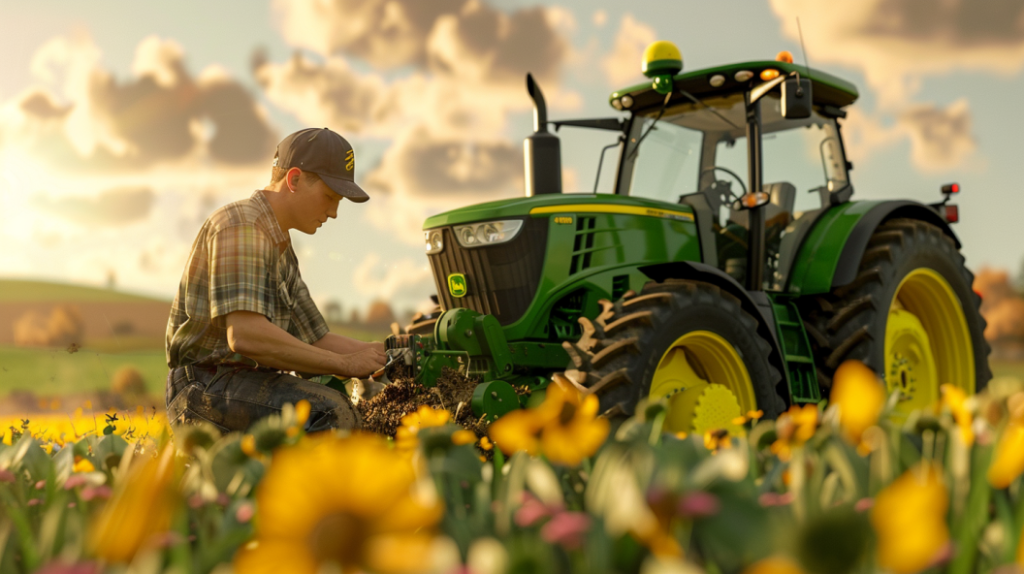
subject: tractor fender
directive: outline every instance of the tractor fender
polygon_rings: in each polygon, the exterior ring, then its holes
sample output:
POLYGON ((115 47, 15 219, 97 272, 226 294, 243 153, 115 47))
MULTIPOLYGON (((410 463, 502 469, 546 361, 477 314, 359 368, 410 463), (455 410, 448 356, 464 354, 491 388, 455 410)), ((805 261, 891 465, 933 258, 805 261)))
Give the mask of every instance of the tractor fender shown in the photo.
POLYGON ((899 218, 917 219, 936 226, 952 239, 959 250, 961 244, 947 222, 931 207, 909 200, 885 201, 874 207, 859 220, 848 237, 839 258, 836 270, 832 280, 832 289, 849 284, 855 279, 859 265, 871 237, 879 225, 889 220, 899 218))
POLYGON ((748 291, 735 279, 716 267, 703 263, 692 261, 677 261, 639 267, 639 270, 652 280, 660 283, 668 279, 679 279, 700 281, 714 285, 738 299, 743 309, 758 321, 758 335, 771 345, 773 351, 770 356, 770 362, 782 375, 782 380, 779 384, 784 386, 785 391, 781 396, 790 397, 788 370, 784 362, 784 356, 778 339, 773 308, 770 300, 764 291, 748 291))
POLYGON ((959 249, 960 243, 949 226, 934 209, 924 204, 907 200, 881 200, 848 202, 831 208, 819 217, 811 230, 801 243, 784 291, 798 295, 810 295, 830 292, 834 289, 849 284, 856 276, 859 265, 871 237, 879 225, 893 218, 908 218, 920 220, 935 225, 951 238, 959 249))

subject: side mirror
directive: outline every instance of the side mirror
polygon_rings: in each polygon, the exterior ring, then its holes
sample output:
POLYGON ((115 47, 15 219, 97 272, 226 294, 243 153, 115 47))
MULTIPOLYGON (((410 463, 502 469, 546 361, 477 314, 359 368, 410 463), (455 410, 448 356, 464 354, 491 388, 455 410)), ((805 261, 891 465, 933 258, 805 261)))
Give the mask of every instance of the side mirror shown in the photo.
POLYGON ((782 85, 781 111, 784 118, 789 119, 804 119, 811 116, 812 106, 812 84, 809 78, 787 77, 782 85))

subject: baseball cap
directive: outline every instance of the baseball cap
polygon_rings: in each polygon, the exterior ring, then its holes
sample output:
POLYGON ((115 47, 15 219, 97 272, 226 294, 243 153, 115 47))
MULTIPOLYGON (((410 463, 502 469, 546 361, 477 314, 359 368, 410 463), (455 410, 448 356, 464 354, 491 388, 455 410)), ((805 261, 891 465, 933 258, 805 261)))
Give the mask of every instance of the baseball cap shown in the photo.
POLYGON ((294 167, 317 174, 332 191, 354 202, 366 202, 370 197, 354 182, 354 167, 355 163, 353 147, 342 136, 325 127, 321 129, 315 128, 307 128, 288 135, 278 144, 273 165, 286 169, 294 167))

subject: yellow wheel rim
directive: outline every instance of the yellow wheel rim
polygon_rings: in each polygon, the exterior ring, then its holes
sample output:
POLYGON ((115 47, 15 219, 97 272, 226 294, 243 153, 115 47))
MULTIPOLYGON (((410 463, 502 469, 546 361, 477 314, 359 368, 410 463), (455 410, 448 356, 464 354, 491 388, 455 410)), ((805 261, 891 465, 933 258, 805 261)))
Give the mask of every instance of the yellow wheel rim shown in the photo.
POLYGON ((900 390, 899 411, 908 414, 913 410, 929 406, 940 398, 939 385, 950 383, 973 395, 975 389, 975 375, 973 345, 961 302, 945 279, 933 269, 919 268, 909 273, 901 282, 891 302, 887 319, 885 341, 885 367, 884 378, 889 392, 900 390))
POLYGON ((756 409, 756 398, 751 380, 745 365, 734 347, 722 337, 710 331, 694 331, 679 337, 663 354, 652 378, 649 397, 653 401, 668 398, 668 411, 664 427, 670 431, 702 434, 708 430, 725 429, 735 434, 743 433, 743 428, 732 421, 745 413, 756 409))

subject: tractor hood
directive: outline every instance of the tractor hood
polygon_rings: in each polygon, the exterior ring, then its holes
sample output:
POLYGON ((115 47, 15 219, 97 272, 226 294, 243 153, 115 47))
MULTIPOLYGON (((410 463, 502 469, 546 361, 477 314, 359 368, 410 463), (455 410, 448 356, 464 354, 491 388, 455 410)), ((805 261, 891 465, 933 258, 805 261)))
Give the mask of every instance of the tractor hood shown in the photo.
POLYGON ((473 205, 442 213, 428 218, 423 225, 424 230, 451 225, 528 216, 541 216, 553 213, 590 212, 615 213, 629 213, 681 219, 692 219, 692 209, 684 205, 668 205, 659 201, 637 197, 609 194, 572 194, 549 194, 530 197, 502 200, 473 205))

